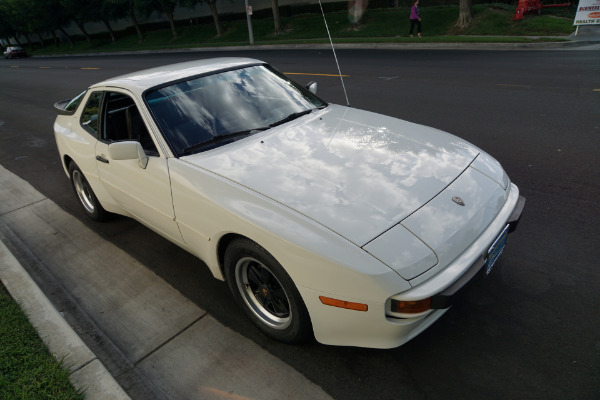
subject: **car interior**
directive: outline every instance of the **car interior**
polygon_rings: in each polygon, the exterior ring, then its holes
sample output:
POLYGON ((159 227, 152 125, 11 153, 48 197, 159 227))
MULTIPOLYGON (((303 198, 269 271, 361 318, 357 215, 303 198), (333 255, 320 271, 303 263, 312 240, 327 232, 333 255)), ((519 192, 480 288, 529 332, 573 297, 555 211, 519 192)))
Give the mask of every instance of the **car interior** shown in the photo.
POLYGON ((132 140, 140 142, 147 155, 158 156, 158 151, 146 127, 138 109, 134 102, 129 96, 116 92, 107 93, 104 107, 104 111, 105 118, 102 139, 109 142, 132 140))

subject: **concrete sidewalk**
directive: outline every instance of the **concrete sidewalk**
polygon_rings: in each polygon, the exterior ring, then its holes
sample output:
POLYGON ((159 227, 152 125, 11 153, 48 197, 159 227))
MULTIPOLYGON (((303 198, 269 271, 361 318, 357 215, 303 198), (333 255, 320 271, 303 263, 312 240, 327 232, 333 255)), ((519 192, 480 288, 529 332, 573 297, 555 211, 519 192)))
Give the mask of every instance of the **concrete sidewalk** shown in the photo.
POLYGON ((136 260, 92 231, 74 217, 68 214, 20 178, 0 166, 0 238, 6 245, 0 243, 0 278, 11 294, 22 306, 53 354, 64 359, 72 372, 71 379, 76 387, 85 389, 88 399, 155 398, 196 399, 331 399, 326 393, 295 370, 249 340, 221 324, 136 260), (56 290, 62 290, 77 306, 82 323, 95 327, 98 336, 113 355, 104 360, 102 354, 94 355, 66 323, 62 316, 35 284, 34 279, 54 280, 56 290), (29 274, 20 264, 19 254, 26 264, 37 265, 29 274), (17 249, 16 259, 8 248, 17 249))
POLYGON ((77 388, 85 391, 87 398, 94 399, 106 398, 119 399, 130 399, 127 395, 108 372, 105 367, 83 342, 48 300, 21 265, 0 240, 0 279, 11 295, 19 304, 51 352, 58 360, 62 360, 71 373, 71 381, 77 388))

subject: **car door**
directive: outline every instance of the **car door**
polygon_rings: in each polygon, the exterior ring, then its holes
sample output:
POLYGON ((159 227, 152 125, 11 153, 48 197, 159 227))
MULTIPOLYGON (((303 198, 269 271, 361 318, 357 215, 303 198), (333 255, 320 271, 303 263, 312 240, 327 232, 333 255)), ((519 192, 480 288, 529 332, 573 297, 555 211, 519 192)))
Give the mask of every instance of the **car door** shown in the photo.
POLYGON ((134 218, 172 241, 182 244, 183 240, 176 222, 173 206, 167 160, 158 150, 149 132, 137 105, 132 96, 127 91, 115 90, 105 90, 102 103, 100 121, 100 134, 95 150, 99 177, 106 190, 117 203, 134 218), (145 168, 139 166, 138 159, 120 160, 110 159, 109 144, 121 141, 138 141, 149 159, 145 168))

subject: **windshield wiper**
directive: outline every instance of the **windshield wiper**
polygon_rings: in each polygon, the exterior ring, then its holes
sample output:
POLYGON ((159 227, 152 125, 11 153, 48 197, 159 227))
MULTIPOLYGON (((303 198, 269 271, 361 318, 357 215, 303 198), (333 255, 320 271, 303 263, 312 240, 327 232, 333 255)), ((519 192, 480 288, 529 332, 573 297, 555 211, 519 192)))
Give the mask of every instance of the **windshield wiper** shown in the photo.
POLYGON ((256 133, 256 132, 265 130, 271 127, 261 127, 226 134, 214 136, 210 139, 206 141, 193 145, 184 149, 182 152, 183 155, 188 155, 203 149, 212 148, 221 143, 233 139, 237 137, 246 136, 256 133))
POLYGON ((270 124, 269 127, 274 127, 280 125, 298 118, 304 115, 311 113, 314 109, 308 109, 303 111, 297 112, 295 112, 280 120, 270 124))

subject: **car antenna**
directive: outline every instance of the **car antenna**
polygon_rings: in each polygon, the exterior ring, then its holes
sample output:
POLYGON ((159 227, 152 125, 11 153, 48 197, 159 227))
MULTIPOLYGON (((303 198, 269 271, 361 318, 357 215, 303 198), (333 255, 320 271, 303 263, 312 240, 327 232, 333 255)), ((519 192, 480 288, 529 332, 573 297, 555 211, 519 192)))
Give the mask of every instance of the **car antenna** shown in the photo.
POLYGON ((321 2, 321 0, 319 0, 319 3, 320 7, 323 17, 325 25, 328 35, 332 49, 336 64, 338 69, 339 75, 343 89, 346 100, 347 106, 351 106, 350 105, 348 98, 341 71, 337 57, 335 51, 332 40, 323 9, 321 2))

